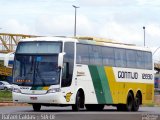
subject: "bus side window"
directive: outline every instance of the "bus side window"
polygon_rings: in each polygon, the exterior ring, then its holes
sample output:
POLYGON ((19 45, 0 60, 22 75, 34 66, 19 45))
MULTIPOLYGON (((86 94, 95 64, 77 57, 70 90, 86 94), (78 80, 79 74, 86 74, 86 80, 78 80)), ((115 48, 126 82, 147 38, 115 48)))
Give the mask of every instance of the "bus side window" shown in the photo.
POLYGON ((68 86, 70 85, 68 85, 69 81, 69 78, 70 80, 69 75, 69 64, 70 63, 66 62, 64 63, 64 67, 62 71, 63 72, 62 75, 62 85, 63 87, 68 86))
MULTIPOLYGON (((67 77, 67 63, 64 63, 63 66, 62 75, 62 79, 66 79, 67 77)), ((63 83, 63 80, 62 81, 63 83)))
POLYGON ((69 87, 71 85, 72 81, 73 72, 74 60, 74 43, 72 42, 65 42, 64 47, 64 51, 66 54, 64 56, 64 68, 62 70, 63 72, 62 77, 62 81, 61 86, 64 87, 69 87))

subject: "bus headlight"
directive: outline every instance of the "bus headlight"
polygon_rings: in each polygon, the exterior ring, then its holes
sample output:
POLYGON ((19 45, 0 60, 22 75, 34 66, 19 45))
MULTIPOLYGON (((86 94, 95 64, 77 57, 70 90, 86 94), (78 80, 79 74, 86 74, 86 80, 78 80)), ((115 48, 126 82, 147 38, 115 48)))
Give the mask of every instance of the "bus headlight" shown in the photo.
POLYGON ((20 93, 21 93, 21 90, 17 88, 13 88, 13 92, 20 93))
POLYGON ((49 93, 53 93, 60 92, 60 88, 53 88, 51 89, 50 89, 46 92, 49 93))

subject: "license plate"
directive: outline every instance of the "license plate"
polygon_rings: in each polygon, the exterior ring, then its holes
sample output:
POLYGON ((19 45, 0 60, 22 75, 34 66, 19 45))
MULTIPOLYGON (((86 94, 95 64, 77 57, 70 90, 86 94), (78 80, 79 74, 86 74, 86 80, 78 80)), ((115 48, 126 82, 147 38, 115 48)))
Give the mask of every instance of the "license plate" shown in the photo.
POLYGON ((37 97, 30 97, 31 100, 37 100, 37 97))

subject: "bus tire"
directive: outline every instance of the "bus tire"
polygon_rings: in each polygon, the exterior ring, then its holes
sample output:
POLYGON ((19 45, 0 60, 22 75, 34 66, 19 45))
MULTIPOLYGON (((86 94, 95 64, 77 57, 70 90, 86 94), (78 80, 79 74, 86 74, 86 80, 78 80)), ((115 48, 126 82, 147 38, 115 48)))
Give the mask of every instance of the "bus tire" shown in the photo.
POLYGON ((41 105, 39 104, 32 104, 33 110, 36 111, 40 111, 41 107, 41 105))
POLYGON ((102 111, 104 108, 104 104, 86 104, 85 106, 88 111, 102 111))
POLYGON ((133 111, 138 111, 140 105, 140 101, 141 99, 139 94, 137 93, 136 97, 134 98, 133 111))
POLYGON ((134 102, 134 98, 132 94, 130 93, 132 92, 129 92, 127 97, 127 101, 125 107, 125 111, 132 111, 134 102))
POLYGON ((76 101, 74 105, 72 105, 72 110, 75 111, 80 111, 82 107, 83 109, 84 105, 84 94, 82 92, 78 91, 76 95, 76 101))
POLYGON ((118 111, 125 111, 125 105, 123 104, 119 104, 116 106, 118 111))

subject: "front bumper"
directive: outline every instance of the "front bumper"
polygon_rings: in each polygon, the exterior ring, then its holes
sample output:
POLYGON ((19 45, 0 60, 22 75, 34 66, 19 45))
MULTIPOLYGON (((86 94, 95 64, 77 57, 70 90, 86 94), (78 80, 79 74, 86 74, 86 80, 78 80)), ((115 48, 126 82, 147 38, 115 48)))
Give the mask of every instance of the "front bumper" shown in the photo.
POLYGON ((51 93, 36 95, 38 94, 34 95, 36 94, 24 94, 20 93, 12 92, 13 100, 13 102, 20 103, 37 103, 52 104, 64 104, 64 100, 65 98, 59 93, 51 93), (37 99, 32 99, 32 98, 36 98, 37 99))

